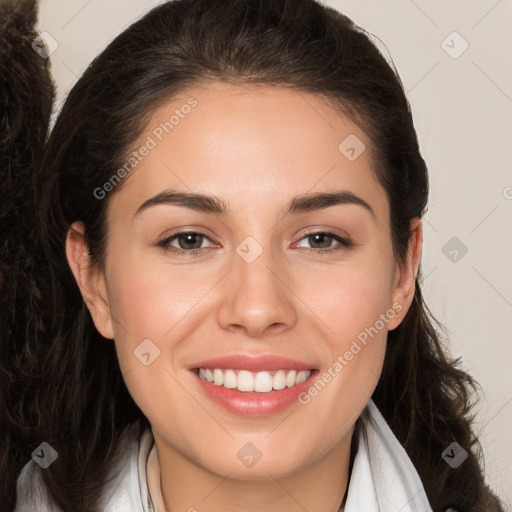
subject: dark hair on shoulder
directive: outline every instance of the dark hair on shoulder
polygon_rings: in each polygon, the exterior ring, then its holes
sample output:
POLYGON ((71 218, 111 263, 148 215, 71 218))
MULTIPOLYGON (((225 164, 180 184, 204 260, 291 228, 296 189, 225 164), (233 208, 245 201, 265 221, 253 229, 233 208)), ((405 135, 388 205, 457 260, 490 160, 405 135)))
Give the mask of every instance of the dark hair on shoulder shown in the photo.
MULTIPOLYGON (((118 36, 91 64, 69 94, 44 149, 40 166, 37 153, 24 169, 37 169, 35 185, 37 231, 35 239, 44 256, 35 272, 47 276, 43 293, 44 311, 17 303, 15 310, 26 316, 26 332, 10 331, 2 350, 16 350, 15 337, 22 336, 25 361, 12 367, 27 380, 19 390, 8 382, 6 395, 11 416, 7 422, 11 451, 20 459, 16 427, 24 421, 32 427, 24 457, 43 439, 58 449, 59 457, 44 473, 45 486, 62 510, 94 512, 123 430, 140 420, 141 429, 149 424, 126 390, 112 343, 106 342, 95 328, 67 263, 64 249, 67 230, 73 221, 84 221, 86 241, 94 264, 102 266, 106 244, 106 209, 109 197, 98 201, 93 191, 104 184, 121 166, 156 108, 190 86, 212 81, 273 85, 321 96, 340 112, 348 115, 371 137, 377 179, 386 191, 390 204, 392 241, 396 259, 402 262, 408 250, 410 220, 424 215, 428 194, 427 168, 419 150, 410 108, 398 74, 373 44, 370 36, 344 15, 313 0, 175 0, 159 5, 118 36)), ((502 508, 483 480, 479 443, 472 429, 473 392, 478 384, 448 354, 438 325, 423 301, 421 287, 417 279, 413 303, 399 327, 389 333, 383 372, 372 398, 415 465, 435 512, 451 506, 461 512, 498 511, 502 508), (470 454, 467 460, 455 471, 442 460, 441 453, 454 440, 470 454)), ((14 286, 28 304, 39 292, 28 283, 14 286)), ((3 361, 0 376, 6 382, 13 378, 3 361)), ((23 244, 12 234, 13 245, 20 248, 23 244)), ((14 227, 28 224, 16 218, 14 227)), ((42 118, 40 125, 43 135, 47 126, 42 118)), ((36 148, 43 148, 42 135, 36 148)), ((12 354, 4 360, 12 365, 12 354)))

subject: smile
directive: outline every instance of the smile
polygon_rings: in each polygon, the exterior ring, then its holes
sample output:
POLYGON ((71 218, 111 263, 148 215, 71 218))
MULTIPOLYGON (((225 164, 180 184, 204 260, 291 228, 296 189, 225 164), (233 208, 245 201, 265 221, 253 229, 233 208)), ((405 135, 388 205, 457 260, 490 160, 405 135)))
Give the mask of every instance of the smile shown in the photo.
POLYGON ((296 386, 307 380, 311 374, 311 370, 303 370, 299 371, 292 369, 282 369, 270 371, 263 371, 253 372, 245 370, 211 368, 200 368, 197 373, 201 379, 217 386, 221 386, 227 389, 236 389, 241 392, 249 392, 268 393, 272 391, 278 391, 296 386))
POLYGON ((263 354, 233 353, 225 356, 195 361, 188 368, 204 398, 225 411, 237 416, 254 417, 267 417, 299 404, 298 396, 312 385, 319 374, 318 363, 295 360, 276 354, 263 354))

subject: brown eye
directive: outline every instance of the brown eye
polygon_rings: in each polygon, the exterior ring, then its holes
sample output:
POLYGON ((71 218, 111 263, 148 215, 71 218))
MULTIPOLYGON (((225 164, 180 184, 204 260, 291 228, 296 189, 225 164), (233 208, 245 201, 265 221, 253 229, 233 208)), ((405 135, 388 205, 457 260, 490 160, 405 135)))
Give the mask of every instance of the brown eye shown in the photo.
POLYGON ((204 233, 188 231, 190 232, 180 232, 166 238, 157 244, 168 251, 175 252, 176 254, 191 255, 196 254, 204 249, 203 245, 204 239, 210 240, 204 233), (177 246, 173 244, 176 242, 177 246))
POLYGON ((307 234, 300 240, 307 240, 311 247, 312 248, 304 247, 308 252, 330 252, 350 247, 354 244, 349 240, 329 232, 316 232, 307 234), (333 247, 333 242, 338 242, 338 246, 333 247))

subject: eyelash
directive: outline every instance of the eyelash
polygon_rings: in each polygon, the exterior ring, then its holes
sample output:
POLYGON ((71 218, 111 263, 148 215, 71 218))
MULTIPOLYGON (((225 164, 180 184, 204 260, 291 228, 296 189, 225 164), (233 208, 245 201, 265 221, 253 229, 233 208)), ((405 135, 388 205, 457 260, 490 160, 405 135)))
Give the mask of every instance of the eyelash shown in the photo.
MULTIPOLYGON (((200 253, 206 249, 204 248, 194 249, 188 250, 180 249, 170 246, 170 242, 182 235, 199 235, 206 238, 211 241, 211 239, 205 234, 199 231, 183 231, 173 234, 173 235, 162 240, 157 245, 167 251, 173 252, 174 254, 192 257, 200 253)), ((311 254, 316 254, 331 253, 339 250, 351 248, 355 245, 351 240, 347 239, 326 231, 313 231, 304 234, 299 241, 310 236, 317 235, 326 235, 340 243, 340 246, 326 249, 317 249, 301 248, 311 254)))

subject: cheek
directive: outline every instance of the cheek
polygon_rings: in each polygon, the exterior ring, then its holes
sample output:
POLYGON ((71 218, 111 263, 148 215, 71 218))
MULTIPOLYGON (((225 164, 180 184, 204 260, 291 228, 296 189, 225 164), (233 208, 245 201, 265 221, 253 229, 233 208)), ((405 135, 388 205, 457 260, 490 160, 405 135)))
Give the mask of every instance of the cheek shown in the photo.
POLYGON ((390 306, 390 288, 387 281, 378 279, 378 273, 369 272, 359 273, 354 270, 350 273, 330 276, 330 292, 313 295, 312 289, 309 296, 317 300, 316 304, 311 303, 311 310, 317 311, 323 322, 328 328, 325 339, 329 354, 326 363, 325 371, 334 366, 330 371, 334 370, 337 375, 343 373, 338 383, 346 390, 361 388, 363 382, 369 385, 373 382, 375 384, 381 369, 388 331, 388 322, 394 318, 395 312, 390 306))
POLYGON ((188 337, 198 323, 198 316, 202 314, 201 300, 217 280, 207 273, 200 275, 188 268, 185 272, 182 267, 150 263, 135 257, 129 258, 120 258, 121 265, 109 268, 108 293, 114 325, 114 337, 119 364, 126 384, 134 400, 150 419, 162 416, 161 404, 165 403, 172 410, 180 410, 187 405, 183 400, 183 394, 174 378, 176 362, 187 345, 188 337))
MULTIPOLYGON (((339 406, 339 391, 352 397, 363 407, 378 381, 384 358, 389 322, 393 320, 401 307, 393 307, 392 296, 394 277, 394 261, 389 247, 389 258, 383 258, 384 250, 378 251, 349 265, 327 269, 324 273, 316 272, 314 278, 304 280, 300 295, 307 298, 307 307, 317 315, 323 324, 324 340, 326 346, 324 371, 329 390, 324 393, 321 402, 330 402, 340 412, 340 421, 343 414, 350 414, 347 409, 339 406)), ((312 390, 312 396, 316 395, 322 387, 318 385, 316 390, 312 390)))
POLYGON ((332 447, 356 420, 372 395, 381 374, 386 348, 388 325, 397 312, 390 302, 392 286, 392 267, 352 267, 349 272, 332 272, 322 292, 311 285, 303 290, 310 298, 309 306, 321 317, 322 323, 328 327, 324 339, 326 351, 323 365, 315 382, 299 398, 305 418, 315 418, 316 423, 322 425, 321 450, 329 451, 332 447))
POLYGON ((355 337, 364 329, 373 325, 391 306, 394 276, 394 266, 391 258, 385 261, 376 257, 367 257, 367 259, 341 266, 326 267, 321 271, 317 269, 302 277, 300 288, 300 298, 304 297, 304 304, 325 323, 332 339, 342 348, 346 341, 355 337))
POLYGON ((174 335, 172 328, 180 319, 187 304, 181 301, 180 295, 169 286, 154 282, 150 273, 137 273, 133 279, 120 280, 117 290, 119 298, 116 302, 115 307, 119 320, 114 339, 120 368, 127 388, 134 401, 153 425, 159 425, 159 420, 165 420, 164 424, 169 422, 172 417, 172 411, 183 410, 187 407, 186 399, 174 375, 173 366, 173 358, 179 346, 179 342, 174 335))
POLYGON ((200 276, 193 270, 178 266, 174 267, 170 265, 156 265, 152 262, 146 262, 140 258, 133 261, 124 260, 117 272, 113 272, 110 282, 109 297, 113 296, 112 312, 118 320, 116 334, 124 338, 129 332, 129 338, 134 341, 145 338, 153 338, 160 341, 169 338, 169 333, 179 321, 185 317, 200 301, 208 287, 207 283, 214 280, 206 275, 200 276))

